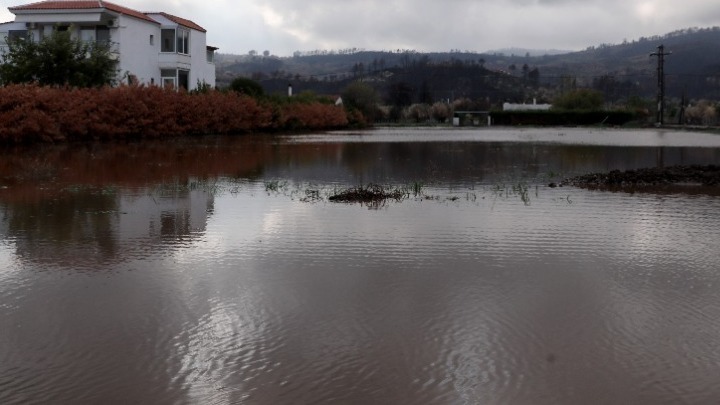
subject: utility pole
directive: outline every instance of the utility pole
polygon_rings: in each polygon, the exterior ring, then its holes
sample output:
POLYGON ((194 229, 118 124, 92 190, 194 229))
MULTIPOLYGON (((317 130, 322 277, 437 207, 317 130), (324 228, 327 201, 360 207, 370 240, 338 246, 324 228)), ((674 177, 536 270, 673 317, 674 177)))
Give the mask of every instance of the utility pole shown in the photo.
POLYGON ((664 64, 664 57, 671 54, 671 52, 664 52, 664 45, 660 45, 658 48, 658 52, 651 53, 650 56, 658 56, 657 78, 658 82, 657 97, 657 119, 656 126, 663 126, 664 113, 665 101, 664 103, 665 87, 664 64))

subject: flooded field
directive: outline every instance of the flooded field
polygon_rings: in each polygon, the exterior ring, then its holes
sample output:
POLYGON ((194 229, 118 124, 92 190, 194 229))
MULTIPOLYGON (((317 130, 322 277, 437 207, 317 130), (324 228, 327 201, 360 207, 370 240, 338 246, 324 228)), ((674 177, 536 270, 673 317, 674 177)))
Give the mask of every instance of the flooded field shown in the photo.
POLYGON ((720 164, 720 135, 650 130, 558 129, 394 129, 295 136, 211 137, 162 142, 57 146, 0 151, 0 404, 88 403, 215 404, 702 404, 720 401, 717 371, 720 364, 720 189, 687 185, 605 191, 569 187, 549 188, 548 183, 584 173, 675 165, 720 164), (340 190, 370 184, 402 192, 394 198, 362 204, 330 201, 340 190))

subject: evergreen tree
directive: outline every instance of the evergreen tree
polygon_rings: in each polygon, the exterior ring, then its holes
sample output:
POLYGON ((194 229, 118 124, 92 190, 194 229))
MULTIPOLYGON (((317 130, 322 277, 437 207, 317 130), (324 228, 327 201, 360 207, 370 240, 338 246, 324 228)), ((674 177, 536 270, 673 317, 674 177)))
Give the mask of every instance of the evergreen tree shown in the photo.
POLYGON ((584 110, 589 111, 602 109, 604 98, 602 93, 595 90, 582 88, 582 89, 572 90, 555 98, 553 102, 553 108, 557 110, 584 110))
POLYGON ((342 93, 342 99, 345 105, 349 109, 355 109, 361 112, 368 122, 374 122, 378 114, 378 110, 377 105, 379 101, 379 98, 374 88, 365 83, 358 81, 356 81, 347 86, 342 93))
POLYGON ((262 86, 256 81, 252 79, 243 77, 237 77, 231 82, 230 86, 230 90, 247 95, 254 98, 258 98, 264 96, 264 90, 262 86))
POLYGON ((56 31, 37 42, 29 38, 15 38, 8 40, 8 49, 0 66, 0 83, 4 84, 36 82, 41 85, 51 85, 79 87, 97 87, 116 84, 118 60, 113 56, 109 43, 99 42, 85 42, 78 39, 73 39, 69 31, 56 31))

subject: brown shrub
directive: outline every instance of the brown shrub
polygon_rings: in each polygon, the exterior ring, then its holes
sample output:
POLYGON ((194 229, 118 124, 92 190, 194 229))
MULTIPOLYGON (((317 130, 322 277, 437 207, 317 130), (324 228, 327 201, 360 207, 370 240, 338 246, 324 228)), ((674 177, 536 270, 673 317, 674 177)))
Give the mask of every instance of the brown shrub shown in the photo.
POLYGON ((348 125, 348 118, 343 108, 333 105, 317 103, 293 103, 282 106, 281 110, 279 126, 282 128, 293 129, 309 129, 313 130, 343 127, 348 125))
POLYGON ((86 89, 43 87, 35 85, 12 85, 0 88, 0 143, 11 144, 71 140, 104 140, 130 138, 154 138, 187 135, 240 133, 278 128, 324 129, 345 126, 348 122, 347 116, 342 108, 319 103, 276 105, 269 103, 261 105, 254 99, 234 92, 226 93, 215 91, 198 94, 191 94, 156 87, 127 86, 86 89))

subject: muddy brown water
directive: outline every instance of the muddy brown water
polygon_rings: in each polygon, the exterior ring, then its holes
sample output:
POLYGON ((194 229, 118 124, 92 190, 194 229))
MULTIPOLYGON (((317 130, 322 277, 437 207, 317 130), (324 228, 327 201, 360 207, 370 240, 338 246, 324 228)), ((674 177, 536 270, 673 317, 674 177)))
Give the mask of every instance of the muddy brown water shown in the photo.
POLYGON ((548 182, 584 173, 679 164, 720 164, 720 136, 688 132, 564 129, 400 129, 289 136, 208 137, 175 141, 14 149, 0 152, 0 403, 7 404, 606 404, 703 404, 720 402, 720 193, 717 189, 685 186, 607 192, 570 187, 550 188, 548 182), (329 202, 328 197, 341 189, 371 183, 406 189, 406 198, 365 205, 329 202))

